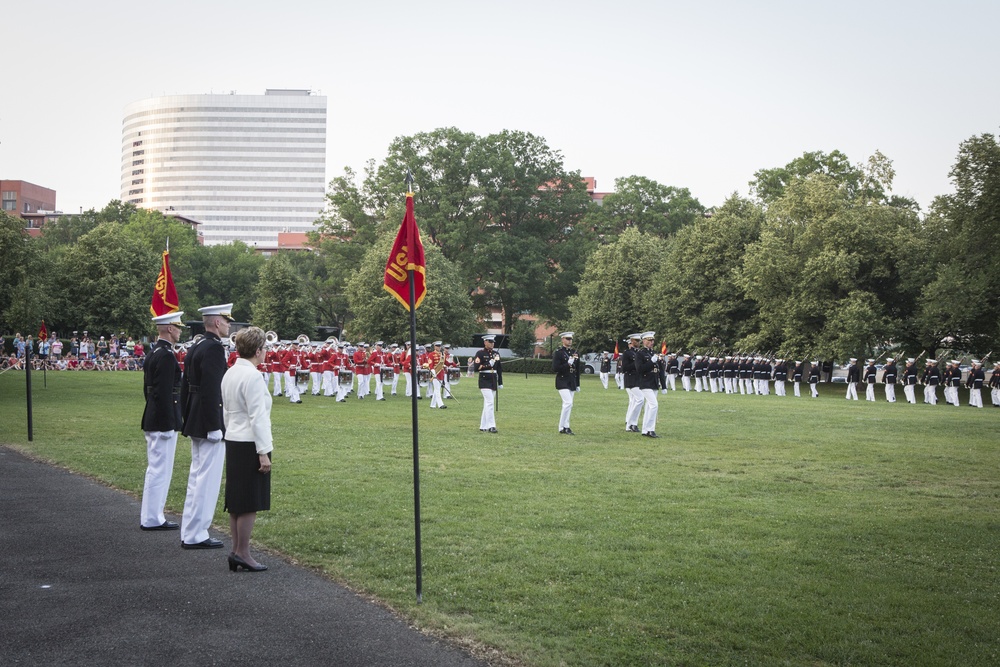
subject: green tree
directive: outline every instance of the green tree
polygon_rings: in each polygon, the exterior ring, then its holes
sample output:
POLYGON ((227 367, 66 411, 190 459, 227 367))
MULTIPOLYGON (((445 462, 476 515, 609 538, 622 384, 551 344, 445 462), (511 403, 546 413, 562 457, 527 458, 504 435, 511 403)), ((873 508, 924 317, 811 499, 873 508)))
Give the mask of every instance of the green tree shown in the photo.
POLYGON ((985 134, 967 139, 960 145, 957 159, 950 173, 956 192, 934 199, 926 224, 932 242, 923 248, 918 260, 922 273, 930 277, 921 293, 914 322, 924 346, 932 350, 943 344, 951 348, 967 350, 980 354, 1000 347, 1000 267, 996 260, 1000 252, 1000 145, 994 135, 985 134))
POLYGON ((658 298, 652 290, 653 279, 668 251, 669 241, 633 228, 626 229, 613 243, 598 248, 592 255, 581 279, 578 294, 569 299, 572 314, 569 326, 576 334, 575 342, 579 349, 603 350, 614 346, 615 340, 630 333, 646 330, 649 325, 647 318, 648 304, 657 302, 658 298))
POLYGON ((513 327, 509 342, 509 347, 516 356, 530 358, 534 355, 536 339, 535 330, 535 322, 525 319, 519 319, 513 327))
MULTIPOLYGON (((171 272, 179 298, 179 309, 190 315, 197 317, 196 309, 207 304, 199 301, 198 289, 200 277, 194 270, 197 254, 204 253, 208 250, 199 244, 196 231, 190 226, 154 210, 140 209, 132 211, 127 220, 122 226, 122 233, 130 235, 150 252, 161 258, 169 238, 170 262, 171 272)), ((151 295, 152 283, 149 290, 151 295)))
POLYGON ((0 211, 0 283, 3 287, 0 291, 0 332, 33 332, 43 317, 47 317, 47 291, 44 286, 43 264, 40 260, 39 244, 24 231, 24 220, 0 211))
POLYGON ((643 302, 645 321, 671 349, 705 351, 713 349, 735 349, 739 342, 759 328, 756 303, 748 298, 737 279, 742 260, 748 246, 759 239, 764 217, 763 210, 757 204, 733 194, 710 218, 702 218, 678 231, 653 278, 650 292, 654 297, 643 302))
MULTIPOLYGON (((386 234, 368 251, 348 285, 348 296, 351 310, 355 315, 345 335, 354 340, 381 340, 401 342, 409 339, 409 313, 383 286, 385 267, 394 239, 394 234, 386 234)), ((466 345, 477 328, 475 316, 461 277, 453 263, 447 260, 439 249, 428 244, 425 248, 427 293, 416 314, 417 336, 419 341, 439 339, 466 345)))
MULTIPOLYGON (((184 312, 197 317, 196 307, 233 302, 233 316, 238 321, 253 322, 253 306, 258 283, 267 259, 242 242, 236 241, 229 244, 195 248, 191 260, 191 272, 197 288, 194 298, 196 308, 184 312)), ((183 294, 180 299, 185 302, 183 294)))
POLYGON ((261 268, 255 294, 256 298, 252 306, 252 323, 265 330, 273 330, 282 338, 291 339, 303 333, 311 338, 315 337, 315 316, 304 290, 302 282, 295 273, 287 256, 282 254, 277 254, 265 262, 261 268))
POLYGON ((61 255, 59 264, 53 267, 52 296, 58 316, 51 319, 59 323, 61 333, 73 329, 105 334, 123 330, 133 335, 144 335, 152 333, 149 310, 153 284, 159 269, 159 257, 132 236, 122 232, 122 225, 116 222, 103 222, 82 237, 61 255))
MULTIPOLYGON (((815 175, 827 176, 832 182, 837 184, 844 198, 849 200, 853 199, 862 192, 862 183, 866 182, 865 173, 862 168, 851 164, 847 156, 839 151, 835 150, 828 154, 821 151, 807 152, 782 167, 758 170, 750 184, 751 193, 767 205, 781 198, 789 185, 815 175)), ((870 198, 876 194, 878 179, 868 179, 867 193, 870 198)))
POLYGON ((593 208, 588 215, 587 222, 601 236, 609 240, 616 237, 629 227, 636 227, 641 231, 659 236, 666 237, 693 223, 704 215, 705 209, 688 189, 664 185, 645 177, 633 175, 615 180, 615 192, 605 196, 601 205, 593 208))

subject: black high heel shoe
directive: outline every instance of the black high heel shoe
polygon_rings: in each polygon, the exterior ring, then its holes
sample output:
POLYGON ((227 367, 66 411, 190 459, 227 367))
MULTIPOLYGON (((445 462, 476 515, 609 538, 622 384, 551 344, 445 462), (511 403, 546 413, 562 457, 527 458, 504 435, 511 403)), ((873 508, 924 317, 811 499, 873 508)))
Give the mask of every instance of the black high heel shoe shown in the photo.
POLYGON ((236 572, 239 567, 251 572, 260 572, 265 571, 269 568, 266 565, 258 563, 258 566, 252 566, 237 555, 233 554, 228 559, 229 567, 231 571, 236 572))

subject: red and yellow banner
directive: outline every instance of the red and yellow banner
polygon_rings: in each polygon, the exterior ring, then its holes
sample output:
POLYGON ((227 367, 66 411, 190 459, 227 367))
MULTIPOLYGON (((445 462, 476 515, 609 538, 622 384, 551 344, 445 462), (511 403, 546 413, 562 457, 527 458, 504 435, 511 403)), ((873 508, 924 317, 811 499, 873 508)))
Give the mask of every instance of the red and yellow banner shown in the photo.
POLYGON ((44 320, 42 320, 38 335, 38 339, 41 341, 45 341, 49 338, 47 328, 45 324, 44 320))
POLYGON ((169 249, 163 251, 161 268, 154 287, 154 291, 150 308, 151 314, 156 317, 179 310, 178 299, 169 264, 169 249))
POLYGON ((419 308, 426 293, 426 271, 424 251, 415 219, 412 192, 407 194, 405 215, 386 264, 384 279, 384 288, 396 298, 406 310, 410 312, 408 272, 413 270, 414 292, 413 308, 419 308))

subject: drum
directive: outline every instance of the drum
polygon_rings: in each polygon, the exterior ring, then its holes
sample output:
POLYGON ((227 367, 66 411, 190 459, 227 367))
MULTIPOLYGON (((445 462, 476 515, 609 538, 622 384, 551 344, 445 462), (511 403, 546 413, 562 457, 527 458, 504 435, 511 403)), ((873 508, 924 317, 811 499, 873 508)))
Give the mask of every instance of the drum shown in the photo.
POLYGON ((450 384, 458 384, 460 380, 461 374, 461 369, 458 367, 449 367, 447 370, 447 376, 450 384))
POLYGON ((394 376, 394 370, 392 366, 382 365, 380 368, 380 378, 383 383, 389 382, 390 384, 393 380, 394 376))
POLYGON ((353 383, 353 371, 342 367, 338 374, 338 381, 340 385, 345 386, 351 386, 353 383))
POLYGON ((421 368, 418 371, 418 385, 421 387, 426 387, 430 384, 432 376, 431 369, 421 368))
POLYGON ((304 369, 298 369, 295 373, 295 378, 296 386, 300 393, 303 393, 307 391, 309 384, 310 375, 308 370, 304 369))

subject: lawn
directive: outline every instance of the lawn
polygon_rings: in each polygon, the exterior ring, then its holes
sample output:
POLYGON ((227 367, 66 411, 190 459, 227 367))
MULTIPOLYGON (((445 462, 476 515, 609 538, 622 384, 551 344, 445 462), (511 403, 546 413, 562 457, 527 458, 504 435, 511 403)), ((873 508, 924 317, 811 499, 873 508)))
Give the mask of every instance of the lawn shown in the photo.
MULTIPOLYGON (((984 665, 1000 663, 1000 574, 996 565, 1000 547, 1000 440, 995 436, 1000 410, 963 407, 845 402, 843 386, 824 385, 820 399, 673 393, 660 397, 659 441, 624 432, 625 392, 602 389, 596 377, 586 377, 573 412, 574 437, 556 434, 560 402, 551 376, 508 376, 499 398, 498 435, 478 432, 481 399, 474 381, 463 377, 445 411, 428 410, 428 400, 420 401, 423 603, 416 604, 414 576, 410 403, 401 396, 382 402, 305 397, 301 406, 275 401, 273 511, 260 515, 254 540, 383 601, 423 629, 492 648, 525 665, 984 665)), ((141 431, 141 375, 136 373, 48 373, 34 373, 34 442, 27 443, 23 373, 0 374, 0 442, 85 473, 136 496, 140 493, 146 457, 141 431)), ((190 452, 181 438, 168 506, 176 514, 182 507, 190 452)), ((217 525, 228 525, 220 504, 217 525)))

